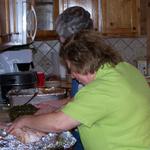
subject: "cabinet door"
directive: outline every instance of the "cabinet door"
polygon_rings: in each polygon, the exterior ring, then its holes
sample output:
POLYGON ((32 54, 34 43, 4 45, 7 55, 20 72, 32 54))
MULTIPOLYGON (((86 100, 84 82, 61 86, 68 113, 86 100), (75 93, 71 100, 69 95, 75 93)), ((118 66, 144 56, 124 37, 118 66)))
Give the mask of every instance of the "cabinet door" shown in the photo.
MULTIPOLYGON (((149 74, 150 76, 150 0, 148 0, 147 3, 147 11, 146 9, 147 15, 147 55, 148 63, 149 65, 148 64, 149 74)), ((150 83, 150 78, 149 80, 149 85, 150 83)))
POLYGON ((102 27, 101 27, 103 36, 104 35, 111 36, 116 36, 114 35, 121 36, 134 36, 139 35, 140 31, 140 10, 140 0, 101 0, 102 18, 102 27))
POLYGON ((56 39, 57 37, 57 35, 55 31, 54 30, 54 24, 55 20, 58 15, 59 11, 59 5, 58 0, 34 0, 33 2, 35 10, 37 17, 37 33, 35 39, 36 40, 47 40, 56 39))
POLYGON ((5 43, 9 42, 10 40, 10 30, 9 26, 10 28, 9 16, 10 18, 9 13, 9 0, 1 0, 0 3, 0 25, 1 23, 0 28, 0 34, 1 40, 0 40, 2 44, 5 43))
POLYGON ((60 10, 60 13, 62 13, 66 8, 74 6, 80 6, 87 10, 91 15, 92 20, 93 18, 94 23, 94 27, 97 31, 98 27, 99 29, 98 24, 99 24, 98 19, 99 21, 98 16, 99 18, 98 13, 99 15, 98 10, 98 0, 61 0, 59 1, 60 5, 59 4, 60 8, 59 6, 60 10))

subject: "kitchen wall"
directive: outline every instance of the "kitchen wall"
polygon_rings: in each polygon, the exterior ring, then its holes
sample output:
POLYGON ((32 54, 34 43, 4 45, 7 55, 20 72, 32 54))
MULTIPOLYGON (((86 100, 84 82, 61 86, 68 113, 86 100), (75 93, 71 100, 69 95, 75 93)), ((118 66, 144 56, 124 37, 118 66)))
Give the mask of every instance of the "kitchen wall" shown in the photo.
MULTIPOLYGON (((63 69, 59 67, 59 49, 60 45, 58 41, 56 40, 52 41, 36 41, 29 47, 33 48, 33 60, 35 67, 36 70, 45 72, 45 74, 54 74, 59 75, 60 73, 63 77, 64 75, 64 71, 63 69)), ((135 60, 142 57, 142 58, 146 56, 147 40, 147 38, 143 37, 141 38, 110 38, 106 39, 106 43, 110 45, 115 49, 120 52, 123 58, 128 62, 134 65, 136 65, 136 61, 135 60)))

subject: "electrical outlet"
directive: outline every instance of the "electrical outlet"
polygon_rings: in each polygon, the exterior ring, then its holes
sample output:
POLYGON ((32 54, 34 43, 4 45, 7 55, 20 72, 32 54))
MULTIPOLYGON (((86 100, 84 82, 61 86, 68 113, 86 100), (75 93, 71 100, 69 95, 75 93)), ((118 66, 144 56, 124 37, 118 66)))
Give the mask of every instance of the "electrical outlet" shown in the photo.
POLYGON ((137 63, 137 67, 141 72, 143 75, 147 75, 147 61, 145 60, 138 60, 137 63))

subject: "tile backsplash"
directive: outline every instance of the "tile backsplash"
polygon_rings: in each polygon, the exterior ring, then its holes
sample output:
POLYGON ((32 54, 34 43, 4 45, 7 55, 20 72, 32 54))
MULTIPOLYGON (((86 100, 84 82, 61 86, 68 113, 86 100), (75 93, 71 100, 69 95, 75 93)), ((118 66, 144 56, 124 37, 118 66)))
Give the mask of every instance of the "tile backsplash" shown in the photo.
POLYGON ((137 59, 146 57, 147 42, 147 38, 143 38, 145 37, 141 38, 118 38, 108 39, 105 41, 115 49, 120 52, 120 53, 124 59, 126 61, 134 65, 136 65, 136 61, 137 59))
MULTIPOLYGON (((35 67, 36 70, 45 72, 45 74, 54 75, 52 74, 64 76, 65 69, 61 66, 60 67, 59 52, 60 45, 59 41, 55 40, 53 41, 36 41, 31 45, 29 46, 33 48, 33 60, 35 67)), ((147 42, 147 38, 145 37, 141 37, 143 38, 109 38, 105 39, 106 43, 110 45, 115 49, 120 52, 120 53, 124 59, 126 61, 134 65, 136 65, 136 61, 138 58, 145 57, 146 55, 147 42)))
POLYGON ((59 52, 60 46, 59 42, 54 40, 55 41, 36 41, 31 45, 29 46, 33 48, 33 60, 35 68, 35 70, 45 72, 45 74, 50 74, 59 75, 60 73, 60 67, 59 52))

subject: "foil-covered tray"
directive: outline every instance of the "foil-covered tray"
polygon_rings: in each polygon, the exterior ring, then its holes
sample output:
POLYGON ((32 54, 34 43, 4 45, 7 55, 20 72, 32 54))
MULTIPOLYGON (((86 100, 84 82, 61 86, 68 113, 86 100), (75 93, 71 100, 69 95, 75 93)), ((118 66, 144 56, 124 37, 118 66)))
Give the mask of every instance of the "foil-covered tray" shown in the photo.
POLYGON ((76 140, 69 131, 65 131, 67 132, 57 133, 49 133, 45 136, 44 136, 38 141, 27 144, 24 144, 19 141, 16 137, 10 134, 9 134, 2 139, 0 141, 0 150, 53 150, 64 149, 64 150, 72 147, 76 142, 76 140))

